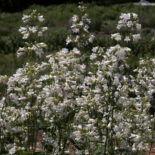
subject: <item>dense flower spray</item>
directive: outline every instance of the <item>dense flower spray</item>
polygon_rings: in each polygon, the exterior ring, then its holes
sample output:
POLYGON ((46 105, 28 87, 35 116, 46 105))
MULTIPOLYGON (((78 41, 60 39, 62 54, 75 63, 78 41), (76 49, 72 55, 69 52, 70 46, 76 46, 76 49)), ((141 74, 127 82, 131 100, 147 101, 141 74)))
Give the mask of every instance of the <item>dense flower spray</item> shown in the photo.
POLYGON ((26 41, 25 42, 24 47, 19 47, 18 51, 17 52, 17 57, 19 57, 23 55, 25 53, 29 54, 27 55, 32 55, 32 53, 34 53, 39 57, 40 57, 44 54, 43 49, 47 47, 47 45, 43 42, 39 42, 35 39, 38 37, 42 37, 44 32, 49 28, 40 26, 40 24, 34 25, 32 25, 39 22, 40 23, 44 22, 44 16, 39 13, 37 13, 37 10, 33 10, 33 12, 29 15, 23 15, 22 19, 23 23, 23 27, 22 25, 19 29, 19 31, 22 35, 23 36, 22 39, 26 41))
POLYGON ((85 78, 83 85, 83 95, 78 101, 79 106, 81 107, 79 112, 75 115, 77 120, 75 126, 74 125, 75 130, 73 133, 76 140, 83 144, 87 146, 83 153, 85 154, 89 154, 95 151, 100 146, 103 150, 103 154, 108 154, 112 151, 111 153, 115 151, 119 148, 125 148, 131 151, 144 150, 149 149, 150 140, 152 137, 151 124, 152 126, 153 117, 148 115, 147 113, 150 107, 149 101, 146 95, 142 96, 138 95, 134 96, 131 95, 132 90, 131 87, 133 86, 139 94, 141 91, 140 86, 138 83, 134 85, 132 83, 138 80, 126 73, 129 68, 127 63, 127 59, 131 50, 128 48, 124 48, 118 45, 115 46, 109 48, 103 55, 103 50, 97 48, 93 49, 92 55, 90 56, 91 68, 88 74, 85 78))
POLYGON ((73 17, 71 19, 72 24, 70 28, 71 32, 70 36, 69 34, 66 40, 66 45, 72 44, 74 46, 78 48, 86 47, 87 46, 91 43, 93 43, 93 42, 95 38, 95 36, 89 32, 89 26, 91 22, 91 21, 88 17, 88 15, 85 10, 86 10, 86 7, 80 3, 78 7, 80 12, 80 15, 73 15, 73 17))
MULTIPOLYGON (((73 16, 71 29, 74 35, 69 36, 66 43, 68 44, 72 42, 76 43, 74 48, 70 50, 63 48, 54 55, 49 55, 46 62, 32 63, 26 63, 23 67, 18 69, 14 74, 7 79, 6 77, 1 77, 0 82, 7 84, 6 94, 0 100, 0 127, 1 135, 0 140, 3 141, 3 148, 11 154, 19 153, 25 150, 36 152, 36 137, 38 130, 43 129, 43 141, 44 149, 51 154, 56 155, 59 153, 64 154, 67 149, 67 141, 69 140, 73 142, 76 155, 89 155, 93 153, 98 149, 101 149, 103 155, 112 155, 121 148, 125 148, 131 151, 143 151, 149 149, 152 138, 152 129, 153 116, 148 113, 155 91, 155 73, 155 61, 153 58, 140 60, 139 65, 134 71, 131 71, 127 60, 132 52, 130 48, 118 45, 110 47, 107 49, 97 46, 92 48, 92 50, 84 53, 80 52, 81 46, 84 50, 89 41, 91 44, 93 40, 88 30, 88 25, 90 21, 85 13, 85 7, 80 5, 79 8, 83 14, 81 17, 73 16), (10 137, 9 142, 5 141, 6 137, 10 137), (87 56, 87 62, 82 58, 87 56), (74 37, 80 38, 75 42, 74 37)), ((21 27, 20 31, 23 35, 23 39, 28 39, 31 34, 40 37, 46 28, 40 29, 32 26, 21 27)), ((34 50, 30 50, 40 56, 45 45, 44 43, 29 43, 25 42, 24 50, 18 53, 22 55, 34 46, 38 46, 39 54, 34 50)), ((124 27, 128 21, 128 28, 132 28, 129 18, 137 19, 136 14, 122 14, 121 17, 122 22, 119 23, 118 29, 124 27)), ((24 15, 22 19, 24 24, 29 23, 32 18, 42 23, 44 20, 43 16, 33 11, 32 15, 24 15)), ((122 36, 117 36, 117 40, 122 39, 122 36)))
POLYGON ((120 16, 120 18, 118 22, 117 27, 116 27, 118 31, 118 33, 113 34, 112 33, 111 38, 119 42, 120 41, 126 42, 126 43, 134 41, 137 41, 141 39, 141 36, 139 32, 140 32, 141 28, 141 24, 139 22, 138 15, 135 13, 122 13, 120 16))
MULTIPOLYGON (((28 62, 24 68, 19 68, 15 74, 9 78, 8 83, 7 94, 9 102, 9 107, 8 105, 9 112, 7 118, 10 123, 10 132, 17 138, 16 143, 18 146, 23 147, 26 143, 30 143, 31 140, 35 140, 35 135, 31 135, 28 131, 30 130, 36 132, 40 127, 44 127, 45 124, 47 124, 44 131, 46 136, 50 135, 53 141, 52 146, 54 147, 53 151, 58 149, 60 151, 64 146, 64 142, 70 135, 71 125, 74 114, 76 113, 77 107, 76 99, 82 91, 81 85, 82 79, 84 79, 85 68, 85 64, 80 64, 81 59, 80 55, 80 51, 75 48, 73 50, 63 49, 54 56, 56 57, 49 56, 48 62, 43 62, 40 64, 29 65, 28 62), (16 137, 15 133, 20 133, 20 137, 16 137), (23 129, 21 127, 23 123, 23 129), (50 132, 45 133, 49 130, 50 132), (61 139, 60 136, 60 132, 61 134, 61 139), (31 137, 34 136, 34 139, 31 137)), ((47 138, 44 138, 45 143, 47 138)))

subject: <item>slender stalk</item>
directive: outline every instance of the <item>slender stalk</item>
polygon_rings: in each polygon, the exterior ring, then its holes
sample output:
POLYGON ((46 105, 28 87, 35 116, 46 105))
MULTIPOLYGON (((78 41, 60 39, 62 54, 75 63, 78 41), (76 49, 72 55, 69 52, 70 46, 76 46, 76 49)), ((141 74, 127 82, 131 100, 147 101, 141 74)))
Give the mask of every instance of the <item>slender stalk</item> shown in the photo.
POLYGON ((112 106, 112 115, 111 128, 111 140, 110 138, 111 142, 111 148, 112 154, 111 155, 115 154, 114 153, 113 144, 113 114, 114 108, 112 106))
POLYGON ((151 154, 152 144, 152 142, 149 150, 149 155, 151 154))
POLYGON ((58 143, 59 149, 59 153, 61 150, 61 131, 60 130, 62 129, 58 129, 59 131, 59 139, 58 143))
POLYGON ((0 154, 2 151, 2 142, 1 137, 2 133, 1 135, 2 131, 1 133, 1 127, 0 129, 0 154))
MULTIPOLYGON (((108 136, 109 138, 108 134, 109 136, 109 131, 107 127, 106 126, 106 140, 104 150, 104 155, 106 155, 108 142, 108 136)), ((106 114, 108 111, 108 102, 106 105, 106 114)), ((108 127, 109 121, 109 117, 107 117, 107 125, 108 127)))

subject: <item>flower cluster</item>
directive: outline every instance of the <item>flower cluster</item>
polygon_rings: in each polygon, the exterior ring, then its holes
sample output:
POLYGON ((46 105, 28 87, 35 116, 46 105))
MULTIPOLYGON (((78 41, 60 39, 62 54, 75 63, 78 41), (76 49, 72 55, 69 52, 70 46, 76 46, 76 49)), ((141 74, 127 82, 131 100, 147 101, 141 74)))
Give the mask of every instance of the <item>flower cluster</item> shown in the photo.
POLYGON ((91 42, 92 44, 95 38, 95 36, 89 32, 89 25, 91 22, 91 21, 88 17, 87 13, 85 11, 86 7, 81 5, 81 3, 78 7, 80 11, 81 15, 80 16, 76 15, 74 15, 71 19, 72 24, 70 28, 71 30, 71 34, 69 35, 68 36, 66 40, 66 45, 70 44, 72 43, 75 47, 79 48, 88 46, 91 42))
MULTIPOLYGON (((142 57, 139 62, 139 67, 133 71, 136 73, 137 73, 137 77, 134 83, 133 84, 133 89, 137 96, 139 97, 143 97, 145 98, 146 96, 147 101, 150 102, 154 99, 155 91, 155 59, 153 58, 146 58, 145 61, 142 57)), ((145 104, 146 106, 146 103, 145 104)))
POLYGON ((19 28, 19 32, 24 36, 22 37, 25 41, 25 43, 24 47, 20 47, 17 52, 17 57, 19 57, 23 55, 25 53, 30 54, 28 53, 34 52, 37 56, 41 57, 43 54, 43 49, 47 47, 47 45, 46 44, 42 42, 38 42, 35 40, 37 36, 40 37, 42 37, 44 32, 45 32, 49 29, 47 27, 43 27, 39 26, 39 24, 36 26, 32 25, 35 23, 42 23, 44 20, 43 16, 35 10, 33 10, 33 12, 29 15, 23 15, 22 19, 24 26, 22 26, 19 28))
POLYGON ((78 49, 74 48, 74 49, 70 51, 67 49, 63 49, 59 52, 57 54, 55 58, 54 58, 50 56, 48 61, 50 65, 51 71, 48 76, 51 77, 51 81, 49 83, 47 80, 43 80, 48 82, 47 83, 44 87, 41 92, 42 96, 45 100, 42 106, 42 110, 45 114, 45 120, 49 122, 49 127, 53 132, 51 137, 52 137, 55 143, 53 144, 55 145, 57 144, 56 148, 57 146, 61 151, 61 147, 64 147, 64 140, 68 137, 70 137, 70 133, 72 130, 72 124, 74 120, 74 116, 75 114, 78 110, 76 98, 78 98, 82 91, 82 82, 84 78, 86 66, 79 62, 82 62, 80 55, 80 51, 78 49), (62 133, 61 138, 59 136, 60 133, 62 133), (56 135, 58 136, 54 136, 54 134, 56 135), (58 129, 56 130, 53 129, 58 129))
MULTIPOLYGON (((97 144, 102 147, 106 150, 115 150, 121 147, 126 148, 133 151, 138 150, 145 150, 149 148, 149 140, 151 139, 152 133, 150 128, 152 121, 152 117, 147 115, 147 112, 150 106, 146 96, 144 97, 138 95, 134 97, 130 95, 131 89, 131 81, 137 81, 133 78, 126 74, 126 71, 129 67, 126 61, 128 53, 130 52, 130 48, 123 48, 117 45, 109 48, 102 56, 103 57, 100 62, 98 57, 101 57, 101 51, 98 52, 98 48, 95 48, 94 53, 90 56, 90 60, 92 69, 84 79, 83 93, 82 97, 78 99, 78 103, 80 107, 80 111, 77 113, 75 118, 77 119, 74 131, 74 135, 75 139, 84 145, 87 144, 87 147, 84 153, 89 152, 88 155, 96 149, 95 145, 97 144), (97 55, 95 56, 92 59, 92 55, 97 55)), ((133 85, 135 89, 138 89, 140 85, 133 85)), ((139 89, 138 91, 140 94, 141 90, 139 89)))
MULTIPOLYGON (((36 139, 31 134, 27 134, 29 130, 36 132, 36 129, 42 126, 47 122, 48 126, 46 126, 45 133, 48 129, 52 130, 56 128, 57 130, 52 134, 55 147, 60 147, 60 145, 58 146, 59 139, 58 135, 60 131, 63 132, 61 145, 65 137, 69 136, 69 128, 71 128, 68 118, 74 114, 77 106, 75 98, 79 95, 81 91, 81 87, 80 85, 84 76, 86 66, 84 64, 80 64, 81 59, 79 50, 75 48, 70 51, 64 48, 53 57, 48 55, 48 62, 43 62, 40 64, 35 63, 34 65, 27 63, 23 68, 19 68, 14 75, 10 77, 7 83, 8 87, 7 92, 8 105, 6 109, 7 109, 6 118, 9 123, 10 132, 16 137, 16 142, 18 146, 23 147, 27 143, 29 143, 30 139, 36 139), (63 125, 68 126, 65 131, 61 129, 63 125), (57 137, 54 137, 53 134, 57 134, 57 137), (22 124, 24 124, 24 128, 21 128, 22 124), (20 136, 15 135, 20 132, 20 136), (61 122, 61 124, 58 123, 61 122)), ((46 135, 44 140, 47 141, 46 135)), ((49 144, 49 138, 48 141, 49 144)))
MULTIPOLYGON (((55 155, 59 153, 64 154, 67 150, 67 143, 68 139, 74 143, 75 154, 80 155, 88 155, 92 154, 99 148, 104 148, 103 154, 109 154, 114 152, 121 148, 125 148, 131 151, 143 151, 149 149, 152 137, 152 130, 153 116, 148 113, 150 107, 150 103, 154 97, 155 89, 155 59, 151 58, 139 60, 139 65, 133 72, 127 61, 131 53, 131 49, 127 47, 122 47, 119 45, 112 46, 106 49, 98 46, 94 47, 89 51, 83 53, 81 48, 86 46, 89 40, 86 34, 89 36, 88 28, 85 24, 90 22, 85 13, 81 18, 75 15, 72 19, 73 25, 71 28, 76 37, 82 37, 76 42, 78 47, 71 50, 64 48, 53 55, 48 55, 46 61, 37 63, 33 62, 25 64, 24 68, 19 68, 16 72, 6 80, 6 77, 1 77, 1 82, 7 83, 6 95, 0 101, 0 145, 3 141, 4 150, 9 150, 10 155, 23 150, 30 150, 35 152, 37 143, 36 136, 39 130, 43 130, 43 143, 45 150, 50 151, 50 154, 55 155), (9 142, 4 140, 9 136, 9 142)), ((33 19, 38 19, 41 23, 45 19, 34 11, 30 16, 26 15, 23 16, 23 22, 28 23, 33 19)), ((132 18, 137 19, 136 14, 122 14, 120 18, 123 22, 119 22, 121 28, 125 28, 125 24, 132 18)), ((39 35, 38 31, 31 27, 29 30, 22 27, 20 31, 25 35, 29 32, 39 35)), ((31 44, 34 49, 36 45, 40 49, 45 48, 45 43, 37 43, 31 44)), ((122 39, 122 35, 116 34, 114 36, 118 41, 122 39)), ((86 12, 84 6, 78 6, 82 13, 86 12)), ((24 44, 30 48, 29 43, 24 44)), ((74 40, 70 39, 69 43, 74 40)), ((131 28, 130 23, 128 27, 131 28)))
POLYGON ((36 96, 40 90, 41 89, 38 85, 40 84, 37 79, 36 77, 39 75, 38 64, 30 65, 28 62, 23 68, 19 68, 16 72, 16 73, 11 76, 8 80, 7 85, 7 98, 4 105, 3 112, 3 118, 7 123, 4 127, 8 129, 4 132, 8 132, 6 133, 2 133, 8 137, 8 133, 15 137, 11 140, 11 141, 16 144, 16 149, 19 150, 19 149, 24 147, 26 144, 30 145, 30 138, 32 142, 36 138, 31 134, 34 133, 36 134, 36 129, 40 124, 40 120, 42 116, 40 114, 40 105, 37 103, 36 96), (27 132, 29 131, 33 132, 31 133, 27 132))
POLYGON ((126 42, 137 41, 141 39, 141 37, 140 33, 138 33, 141 29, 141 24, 137 23, 139 22, 138 17, 139 16, 135 13, 122 13, 120 16, 120 21, 119 19, 117 26, 117 31, 118 29, 119 33, 112 34, 111 37, 111 38, 117 41, 122 41, 126 42))

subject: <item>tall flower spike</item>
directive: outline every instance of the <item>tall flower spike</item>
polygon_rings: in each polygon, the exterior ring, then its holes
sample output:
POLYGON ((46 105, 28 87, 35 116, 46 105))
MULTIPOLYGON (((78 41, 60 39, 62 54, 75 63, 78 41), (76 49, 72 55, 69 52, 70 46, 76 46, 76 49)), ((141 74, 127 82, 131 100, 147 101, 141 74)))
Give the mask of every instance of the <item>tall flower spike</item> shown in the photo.
POLYGON ((112 33, 111 38, 117 41, 118 41, 128 42, 137 41, 141 39, 141 36, 139 32, 141 29, 141 24, 139 24, 139 22, 138 15, 135 13, 122 13, 120 16, 117 26, 118 33, 113 34, 112 33))
POLYGON ((44 54, 43 49, 47 47, 47 45, 45 43, 41 42, 37 42, 37 37, 42 37, 44 32, 45 32, 49 29, 46 27, 44 27, 40 26, 44 19, 43 15, 42 15, 36 11, 38 10, 33 10, 31 14, 30 15, 26 15, 24 14, 22 18, 23 24, 24 25, 19 28, 19 31, 22 35, 23 36, 22 39, 26 41, 25 42, 24 47, 19 47, 18 51, 17 52, 17 57, 19 57, 26 53, 29 55, 30 53, 34 53, 38 56, 40 57, 44 54), (33 41, 30 41, 30 38, 32 38, 33 41), (38 25, 33 24, 35 23, 38 23, 38 25), (35 37, 35 41, 34 39, 35 37))
POLYGON ((75 47, 80 48, 88 46, 91 42, 92 44, 95 38, 95 36, 89 32, 89 25, 91 22, 91 21, 88 17, 87 13, 85 12, 86 8, 83 4, 84 3, 79 3, 78 9, 79 9, 81 15, 80 16, 78 15, 73 15, 73 17, 71 19, 72 25, 70 27, 71 32, 69 36, 68 34, 66 41, 66 45, 68 45, 72 43, 75 47))

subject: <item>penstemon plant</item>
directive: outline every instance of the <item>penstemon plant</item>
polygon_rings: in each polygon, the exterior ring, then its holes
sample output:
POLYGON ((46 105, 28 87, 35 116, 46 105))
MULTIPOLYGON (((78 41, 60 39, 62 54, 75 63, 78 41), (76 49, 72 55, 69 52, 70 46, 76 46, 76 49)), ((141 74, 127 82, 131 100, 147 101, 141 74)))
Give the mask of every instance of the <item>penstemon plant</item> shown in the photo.
MULTIPOLYGON (((151 143, 152 133, 151 126, 153 122, 153 116, 149 116, 147 113, 150 107, 148 95, 139 96, 139 93, 144 93, 140 88, 141 86, 137 83, 137 79, 126 73, 129 67, 126 61, 128 57, 131 50, 128 48, 124 48, 119 45, 109 48, 103 55, 103 50, 97 50, 100 48, 95 48, 95 49, 90 57, 91 65, 92 69, 88 72, 88 76, 85 77, 84 84, 84 89, 83 93, 84 93, 78 103, 81 107, 79 112, 76 116, 77 121, 76 122, 74 134, 76 140, 80 141, 86 147, 83 153, 86 154, 90 154, 98 148, 103 148, 103 154, 114 154, 118 149, 123 148, 132 151, 143 151, 149 149, 151 143), (132 97, 131 93, 137 93, 132 97), (132 87, 138 91, 135 92, 132 87)), ((150 73, 154 70, 150 69, 150 73)), ((152 87, 151 94, 154 89, 152 87)), ((152 80, 153 76, 149 78, 152 80)))
POLYGON ((40 39, 43 35, 48 29, 47 27, 42 27, 41 24, 42 23, 44 22, 44 16, 37 12, 37 10, 33 10, 33 11, 30 15, 26 15, 24 14, 22 18, 23 24, 24 25, 19 28, 19 31, 23 37, 22 38, 24 41, 25 39, 24 46, 25 47, 19 47, 18 51, 17 52, 17 57, 19 57, 23 55, 24 54, 26 54, 31 57, 35 54, 36 55, 39 57, 41 57, 44 53, 44 48, 48 47, 47 46, 44 42, 39 42, 40 39), (40 23, 36 25, 35 25, 36 23, 40 23), (35 39, 39 38, 38 39, 38 40, 35 39))
MULTIPOLYGON (((128 59, 132 53, 130 48, 126 47, 122 47, 118 44, 110 47, 106 49, 98 46, 94 47, 91 50, 86 46, 93 42, 94 37, 88 30, 90 21, 87 16, 84 6, 79 5, 81 16, 74 15, 72 18, 72 24, 71 28, 72 34, 68 36, 66 43, 76 46, 72 49, 63 48, 54 55, 50 55, 46 56, 46 61, 38 62, 28 62, 21 68, 17 69, 16 73, 9 77, 1 76, 0 83, 6 84, 6 90, 3 97, 0 100, 0 148, 1 154, 5 149, 10 154, 20 154, 24 151, 36 152, 37 134, 39 130, 43 130, 43 134, 42 143, 46 152, 55 155, 60 154, 64 155, 68 150, 68 141, 73 142, 74 155, 88 155, 95 154, 97 150, 101 150, 103 155, 113 155, 121 149, 125 149, 129 151, 146 151, 151 147, 152 139, 152 130, 154 121, 154 117, 149 114, 150 104, 154 97, 155 89, 154 85, 155 71, 155 60, 152 58, 140 59, 138 67, 132 71, 128 63, 128 59)), ((44 18, 35 10, 29 15, 24 15, 22 19, 26 26, 20 27, 20 31, 26 41, 24 47, 20 47, 17 53, 18 57, 24 54, 35 53, 38 57, 42 56, 46 44, 42 42, 37 42, 36 37, 41 37, 47 28, 32 25, 33 21, 43 22, 44 18), (34 41, 29 40, 30 36, 36 40, 34 41)), ((117 28, 136 28, 140 29, 141 26, 137 24, 137 15, 132 12, 127 14, 122 14, 117 28)), ((113 38, 118 41, 123 38, 121 34, 113 35, 113 38)))
POLYGON ((118 42, 122 41, 124 43, 136 42, 141 39, 140 30, 141 32, 141 24, 139 22, 138 15, 135 13, 122 13, 120 16, 120 18, 117 25, 116 29, 118 30, 118 33, 113 34, 112 33, 111 38, 117 41, 118 42))
POLYGON ((72 19, 71 17, 72 26, 71 24, 70 29, 71 31, 66 40, 66 45, 72 44, 74 47, 79 48, 85 48, 90 44, 92 44, 95 38, 94 34, 90 33, 89 30, 89 26, 91 22, 92 21, 88 18, 88 14, 86 12, 86 7, 81 3, 80 2, 78 8, 80 12, 80 15, 73 15, 72 19))

